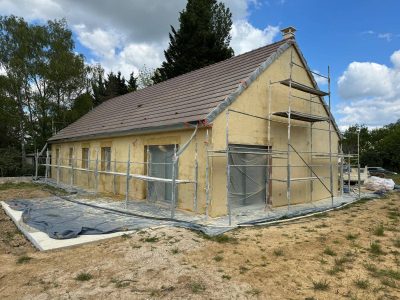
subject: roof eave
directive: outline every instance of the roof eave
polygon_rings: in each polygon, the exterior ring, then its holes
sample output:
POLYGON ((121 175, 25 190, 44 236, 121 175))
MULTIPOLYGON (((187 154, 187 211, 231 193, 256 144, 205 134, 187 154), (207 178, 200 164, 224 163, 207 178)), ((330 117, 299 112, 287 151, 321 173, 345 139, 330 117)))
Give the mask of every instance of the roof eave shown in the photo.
MULTIPOLYGON (((74 137, 58 138, 54 138, 57 136, 54 136, 47 141, 53 144, 58 143, 73 142, 107 138, 120 137, 132 135, 138 135, 152 133, 158 133, 177 130, 194 129, 188 125, 194 122, 184 122, 176 124, 150 127, 133 129, 118 131, 114 132, 84 135, 74 137)), ((204 124, 204 121, 193 121, 197 124, 204 124)))

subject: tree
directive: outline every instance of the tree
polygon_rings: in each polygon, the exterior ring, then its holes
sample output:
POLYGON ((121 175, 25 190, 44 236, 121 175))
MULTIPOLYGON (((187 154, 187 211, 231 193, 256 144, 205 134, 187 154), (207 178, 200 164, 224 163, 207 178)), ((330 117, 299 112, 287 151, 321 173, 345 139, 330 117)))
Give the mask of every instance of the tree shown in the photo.
POLYGON ((360 162, 362 166, 381 166, 390 170, 396 171, 400 171, 400 156, 397 154, 400 153, 400 119, 395 123, 386 125, 380 128, 370 130, 364 125, 357 125, 349 127, 344 133, 342 144, 344 153, 357 153, 357 133, 360 132, 360 162))
POLYGON ((232 57, 234 53, 232 49, 229 45, 231 39, 230 32, 232 24, 230 8, 225 8, 225 5, 214 0, 188 0, 186 7, 180 14, 179 18, 180 26, 178 30, 171 26, 170 40, 168 49, 164 51, 165 59, 161 67, 157 69, 152 79, 157 83, 226 59, 232 57))
POLYGON ((132 92, 137 90, 138 88, 137 83, 137 79, 138 78, 134 77, 134 73, 132 72, 130 75, 130 77, 128 81, 128 92, 132 92))
POLYGON ((26 150, 31 151, 42 146, 52 134, 51 123, 66 125, 67 121, 65 111, 71 107, 73 100, 86 91, 89 87, 87 79, 88 68, 84 63, 83 56, 75 53, 72 33, 69 29, 65 20, 48 21, 45 25, 33 23, 29 24, 22 19, 14 16, 0 17, 0 66, 5 72, 2 81, 0 94, 2 98, 0 102, 9 101, 10 110, 16 108, 16 112, 10 112, 18 119, 14 121, 9 118, 7 128, 14 128, 13 132, 7 129, 7 140, 14 140, 18 137, 21 156, 22 167, 25 162, 26 150), (16 128, 13 122, 17 123, 18 128, 16 128))
POLYGON ((154 84, 153 79, 152 79, 154 75, 155 74, 153 70, 147 68, 145 64, 139 71, 138 75, 137 80, 138 89, 142 89, 146 87, 150 86, 154 84))

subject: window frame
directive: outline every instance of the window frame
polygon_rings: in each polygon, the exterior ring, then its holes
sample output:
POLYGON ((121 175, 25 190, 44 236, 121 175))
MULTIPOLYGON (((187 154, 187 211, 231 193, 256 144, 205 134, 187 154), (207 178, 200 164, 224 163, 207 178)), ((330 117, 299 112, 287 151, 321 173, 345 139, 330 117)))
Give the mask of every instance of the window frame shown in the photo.
POLYGON ((112 148, 108 146, 106 147, 101 147, 101 171, 105 171, 110 172, 111 170, 111 166, 112 148))
POLYGON ((81 165, 82 169, 89 169, 90 153, 90 148, 88 147, 82 147, 82 158, 81 165))

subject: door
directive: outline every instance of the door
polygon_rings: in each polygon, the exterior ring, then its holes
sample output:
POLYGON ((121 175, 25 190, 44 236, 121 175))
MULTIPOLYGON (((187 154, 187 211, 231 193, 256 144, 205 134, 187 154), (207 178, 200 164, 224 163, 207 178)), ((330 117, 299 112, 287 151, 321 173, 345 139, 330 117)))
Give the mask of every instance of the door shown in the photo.
MULTIPOLYGON (((174 149, 175 145, 157 145, 153 146, 149 146, 149 176, 153 177, 164 178, 172 179, 172 161, 174 153, 174 149)), ((170 203, 172 194, 172 183, 156 182, 148 182, 148 187, 147 196, 148 200, 153 201, 160 201, 170 203)), ((177 175, 178 166, 176 164, 175 174, 177 175)))
POLYGON ((268 147, 245 145, 229 145, 229 162, 230 166, 229 193, 228 195, 231 202, 231 207, 235 208, 247 206, 258 206, 265 205, 267 201, 267 187, 270 195, 270 187, 268 178, 270 173, 270 161, 268 153, 268 147))

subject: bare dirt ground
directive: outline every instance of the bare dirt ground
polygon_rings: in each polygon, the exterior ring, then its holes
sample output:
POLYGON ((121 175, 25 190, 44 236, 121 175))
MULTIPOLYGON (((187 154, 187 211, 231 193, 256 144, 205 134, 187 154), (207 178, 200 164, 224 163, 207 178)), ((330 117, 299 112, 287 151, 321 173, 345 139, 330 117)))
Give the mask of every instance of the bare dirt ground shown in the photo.
MULTIPOLYGON (((68 249, 46 252, 37 252, 18 234, 10 221, 0 212, 1 227, 0 252, 0 299, 310 299, 400 299, 400 193, 393 193, 382 199, 361 202, 344 209, 301 220, 294 223, 271 227, 259 227, 243 228, 212 239, 184 229, 162 228, 141 231, 135 234, 68 249), (6 232, 14 232, 10 238, 4 239, 6 232)), ((14 192, 25 193, 20 189, 16 191, 0 191, 0 199, 14 196, 14 192)))

